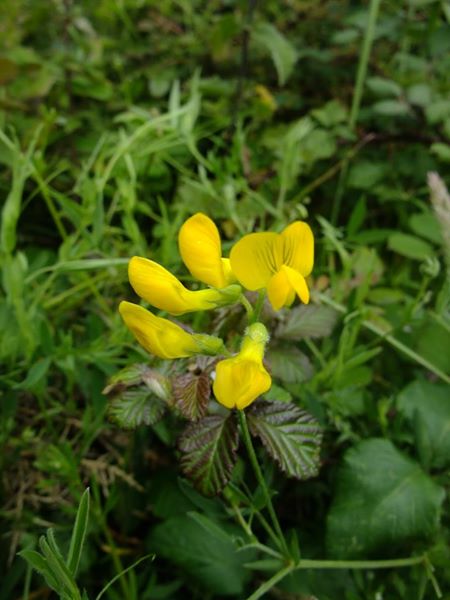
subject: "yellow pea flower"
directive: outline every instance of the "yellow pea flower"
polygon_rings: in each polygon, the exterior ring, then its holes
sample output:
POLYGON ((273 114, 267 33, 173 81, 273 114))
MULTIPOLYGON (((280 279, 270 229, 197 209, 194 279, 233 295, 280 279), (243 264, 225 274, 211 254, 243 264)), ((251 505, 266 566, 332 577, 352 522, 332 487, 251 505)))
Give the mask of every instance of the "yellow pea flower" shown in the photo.
POLYGON ((130 261, 128 269, 129 280, 136 293, 142 298, 157 308, 164 310, 174 315, 195 311, 209 310, 227 304, 236 300, 240 294, 241 290, 240 286, 236 285, 229 286, 221 290, 209 289, 194 291, 188 290, 178 279, 162 266, 152 260, 135 256, 130 261))
POLYGON ((192 275, 200 281, 214 288, 224 288, 237 280, 232 273, 229 259, 222 258, 221 242, 218 230, 214 222, 203 213, 197 213, 184 222, 179 232, 178 240, 180 253, 184 263, 192 275))
POLYGON ((216 374, 213 386, 215 396, 219 403, 230 409, 236 408, 242 410, 252 403, 257 397, 270 389, 271 385, 271 377, 263 365, 264 349, 269 337, 265 326, 260 323, 255 323, 247 328, 239 353, 234 357, 220 361, 216 366, 216 374))
POLYGON ((149 352, 162 359, 172 359, 188 357, 197 354, 209 354, 214 355, 219 353, 223 347, 223 341, 213 336, 198 334, 191 334, 169 320, 156 316, 141 306, 126 301, 122 301, 119 306, 119 311, 125 323, 140 344, 149 352))
POLYGON ((309 301, 309 291, 305 278, 311 273, 314 259, 314 239, 310 227, 302 221, 296 221, 285 228, 281 234, 266 232, 249 234, 245 236, 234 245, 231 251, 230 258, 231 268, 237 279, 245 288, 252 290, 267 289, 269 300, 275 311, 292 303, 296 293, 306 305, 309 301))

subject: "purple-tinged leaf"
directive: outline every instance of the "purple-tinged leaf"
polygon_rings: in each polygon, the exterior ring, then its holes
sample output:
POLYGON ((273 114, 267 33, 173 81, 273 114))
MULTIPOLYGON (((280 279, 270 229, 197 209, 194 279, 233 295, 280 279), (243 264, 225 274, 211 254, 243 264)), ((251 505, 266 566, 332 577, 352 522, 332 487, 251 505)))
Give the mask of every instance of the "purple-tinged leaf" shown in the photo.
POLYGON ((198 374, 194 373, 186 373, 175 377, 172 381, 172 387, 174 400, 174 404, 186 418, 192 421, 196 421, 204 417, 206 413, 211 392, 211 388, 208 374, 202 372, 198 374))
POLYGON ((190 423, 184 431, 179 441, 179 448, 182 454, 181 466, 184 474, 191 479, 198 490, 205 495, 211 496, 220 492, 229 481, 236 459, 236 453, 239 441, 238 430, 234 414, 230 412, 227 416, 212 415, 206 417, 194 423, 190 423))

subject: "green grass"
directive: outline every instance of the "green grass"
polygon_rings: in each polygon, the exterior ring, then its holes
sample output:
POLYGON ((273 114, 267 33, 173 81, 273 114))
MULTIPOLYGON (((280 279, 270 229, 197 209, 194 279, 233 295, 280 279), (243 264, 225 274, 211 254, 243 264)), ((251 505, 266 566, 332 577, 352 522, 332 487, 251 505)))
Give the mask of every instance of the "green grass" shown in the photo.
MULTIPOLYGON (((450 585, 447 503, 449 454, 450 294, 448 164, 450 152, 449 11, 442 2, 268 2, 168 1, 33 2, 4 0, 0 9, 0 233, 0 512, 0 600, 47 598, 46 581, 17 553, 60 548, 59 569, 73 567, 72 532, 82 494, 90 487, 89 518, 85 534, 76 526, 80 558, 71 597, 99 597, 128 600, 272 596, 364 600, 379 598, 426 599, 445 595, 450 585), (181 474, 177 442, 185 420, 168 412, 160 422, 126 431, 113 422, 104 390, 110 378, 129 365, 145 363, 167 376, 187 369, 190 361, 170 365, 147 355, 128 333, 117 312, 120 300, 138 301, 127 281, 127 261, 133 255, 150 257, 176 273, 187 286, 196 285, 181 263, 175 238, 184 219, 199 210, 211 216, 221 231, 225 256, 239 236, 252 231, 280 231, 296 218, 309 222, 317 240, 311 305, 274 315, 262 310, 272 337, 266 358, 274 383, 268 399, 289 401, 314 415, 324 433, 319 476, 301 482, 281 474, 256 442, 255 450, 292 562, 281 557, 263 486, 242 446, 232 478, 221 495, 204 498, 181 474)), ((245 310, 222 311, 179 317, 196 331, 223 335, 230 347, 238 348, 245 310)))

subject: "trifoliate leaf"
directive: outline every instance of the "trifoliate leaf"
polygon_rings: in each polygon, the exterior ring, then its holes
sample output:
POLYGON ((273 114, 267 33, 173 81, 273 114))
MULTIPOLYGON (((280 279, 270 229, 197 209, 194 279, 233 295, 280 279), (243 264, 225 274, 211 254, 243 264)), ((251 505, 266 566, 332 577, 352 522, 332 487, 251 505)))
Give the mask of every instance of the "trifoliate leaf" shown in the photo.
POLYGON ((175 405, 186 418, 192 421, 195 421, 205 416, 211 392, 211 388, 208 374, 202 372, 198 374, 192 373, 185 373, 174 378, 172 382, 172 386, 175 405))
POLYGON ((131 389, 124 392, 112 400, 109 409, 109 415, 114 422, 126 429, 133 429, 141 425, 150 425, 155 423, 161 419, 166 407, 166 403, 146 388, 142 387, 141 388, 131 389))
POLYGON ((287 475, 300 479, 306 479, 316 476, 318 472, 320 456, 319 457, 322 434, 318 422, 310 414, 291 403, 257 401, 247 413, 250 431, 254 436, 258 436, 269 454, 287 475))
POLYGON ((326 306, 302 305, 292 309, 285 320, 279 325, 274 337, 287 340, 300 340, 304 338, 318 338, 330 335, 338 319, 338 313, 333 309, 326 306))
POLYGON ((214 495, 221 491, 229 480, 235 463, 238 444, 238 430, 233 412, 224 417, 218 415, 208 416, 194 423, 189 424, 184 431, 179 441, 179 447, 182 453, 181 467, 185 475, 191 479, 199 491, 206 495, 214 495))
POLYGON ((327 521, 327 545, 332 556, 342 558, 368 557, 389 548, 394 551, 402 544, 410 544, 412 541, 429 537, 436 532, 439 523, 440 507, 445 495, 444 490, 423 472, 418 464, 395 448, 389 440, 381 439, 369 439, 360 443, 346 452, 342 466, 338 473, 336 490, 327 521))

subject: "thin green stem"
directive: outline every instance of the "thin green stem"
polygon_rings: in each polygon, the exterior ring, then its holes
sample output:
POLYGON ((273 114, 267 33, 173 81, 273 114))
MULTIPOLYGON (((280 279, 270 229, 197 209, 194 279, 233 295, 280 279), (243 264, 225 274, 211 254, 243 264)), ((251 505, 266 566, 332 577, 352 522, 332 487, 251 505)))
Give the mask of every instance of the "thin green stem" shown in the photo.
MULTIPOLYGON (((392 335, 387 333, 374 323, 368 320, 362 320, 362 326, 371 331, 387 342, 392 346, 434 374, 447 383, 450 383, 450 377, 436 366, 397 339, 392 335)), ((320 293, 318 296, 320 300, 332 307, 339 312, 343 314, 347 313, 346 308, 341 304, 334 301, 324 294, 320 293)))
POLYGON ((290 573, 295 569, 294 565, 288 565, 283 569, 279 571, 272 577, 261 585, 253 594, 246 599, 249 600, 256 600, 260 598, 267 592, 274 587, 277 583, 283 579, 290 573))
POLYGON ((355 86, 349 120, 349 125, 352 130, 355 127, 358 117, 369 60, 374 37, 375 29, 379 11, 381 0, 370 0, 368 20, 358 67, 355 86))
POLYGON ((251 322, 252 323, 259 321, 262 309, 264 305, 265 296, 266 294, 265 290, 260 290, 259 293, 257 301, 256 301, 251 322))
POLYGON ((274 529, 278 537, 277 541, 280 548, 287 558, 289 555, 289 551, 280 525, 274 509, 269 491, 261 469, 254 449, 247 423, 245 412, 240 409, 238 412, 240 424, 244 440, 254 472, 263 492, 274 529))
POLYGON ((247 316, 250 323, 253 320, 254 310, 251 304, 245 296, 243 293, 239 298, 239 300, 244 307, 247 313, 247 316))
POLYGON ((412 566, 425 563, 426 557, 424 556, 420 556, 414 557, 396 559, 376 560, 312 560, 304 559, 299 561, 295 566, 295 570, 304 569, 362 569, 386 569, 412 566))
MULTIPOLYGON (((349 127, 353 130, 357 123, 370 56, 381 0, 370 0, 368 20, 359 61, 358 66, 355 85, 349 119, 349 127)), ((345 161, 339 177, 331 218, 332 224, 336 224, 338 220, 343 196, 346 184, 349 162, 345 161)))

